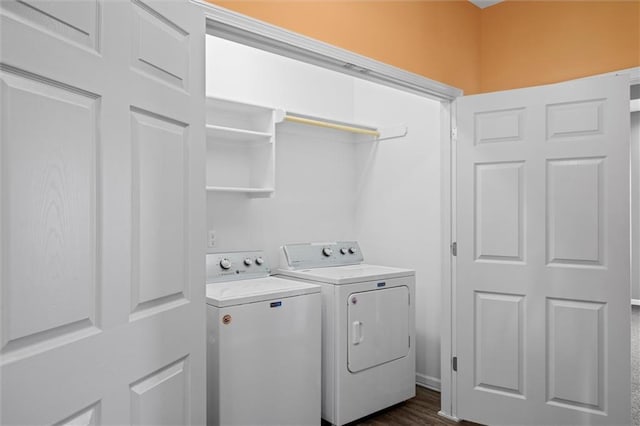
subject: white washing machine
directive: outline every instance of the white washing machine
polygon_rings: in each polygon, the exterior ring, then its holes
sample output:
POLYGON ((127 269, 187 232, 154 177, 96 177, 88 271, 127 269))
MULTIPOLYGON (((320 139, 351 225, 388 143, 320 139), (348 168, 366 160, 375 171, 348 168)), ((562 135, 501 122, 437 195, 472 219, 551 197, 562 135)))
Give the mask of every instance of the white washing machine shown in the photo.
POLYGON ((207 424, 215 425, 319 425, 321 421, 321 301, 320 286, 293 280, 269 276, 270 270, 261 251, 207 254, 207 284, 206 289, 207 313, 207 424))
POLYGON ((281 267, 276 274, 322 285, 322 418, 335 425, 345 424, 415 396, 415 272, 411 270, 364 264, 358 242, 334 242, 328 243, 291 244, 283 246, 281 267))

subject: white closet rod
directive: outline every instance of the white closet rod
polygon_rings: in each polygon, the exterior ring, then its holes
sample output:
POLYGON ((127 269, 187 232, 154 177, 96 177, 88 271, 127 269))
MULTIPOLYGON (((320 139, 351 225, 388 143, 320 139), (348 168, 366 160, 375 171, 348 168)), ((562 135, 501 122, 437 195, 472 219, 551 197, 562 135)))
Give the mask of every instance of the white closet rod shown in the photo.
POLYGON ((285 120, 298 123, 317 126, 321 127, 328 128, 360 134, 369 135, 373 136, 377 138, 380 136, 380 132, 377 130, 351 126, 324 121, 287 114, 284 117, 285 120))

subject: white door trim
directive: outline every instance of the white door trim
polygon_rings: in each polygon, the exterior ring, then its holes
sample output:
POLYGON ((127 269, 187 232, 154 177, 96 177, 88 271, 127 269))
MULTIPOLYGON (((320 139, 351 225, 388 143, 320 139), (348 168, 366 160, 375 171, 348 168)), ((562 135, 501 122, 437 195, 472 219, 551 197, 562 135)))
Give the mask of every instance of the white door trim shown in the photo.
POLYGON ((201 7, 207 19, 207 33, 226 39, 336 71, 381 84, 443 101, 449 101, 462 94, 462 90, 343 49, 246 16, 209 3, 204 0, 190 0, 201 7))
POLYGON ((606 73, 600 74, 584 77, 585 78, 590 78, 607 76, 618 75, 629 75, 629 81, 630 85, 640 84, 640 67, 632 67, 634 68, 629 68, 606 73))
POLYGON ((440 344, 441 350, 441 409, 438 414, 451 420, 458 421, 456 414, 456 386, 455 373, 452 368, 452 356, 455 352, 455 306, 453 297, 455 288, 455 258, 452 254, 452 242, 456 240, 455 215, 455 204, 456 200, 455 191, 456 167, 455 159, 456 137, 455 133, 456 123, 456 102, 452 102, 442 105, 441 122, 441 184, 441 260, 442 268, 441 299, 442 303, 440 344))

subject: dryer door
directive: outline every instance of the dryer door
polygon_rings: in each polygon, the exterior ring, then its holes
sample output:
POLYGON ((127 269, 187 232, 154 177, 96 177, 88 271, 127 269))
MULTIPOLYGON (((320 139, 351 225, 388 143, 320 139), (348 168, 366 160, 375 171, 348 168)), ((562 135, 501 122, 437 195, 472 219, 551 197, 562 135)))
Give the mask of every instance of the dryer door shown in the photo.
POLYGON ((409 324, 409 288, 404 286, 349 294, 348 303, 348 368, 350 372, 355 373, 397 359, 404 357, 408 354, 410 345, 409 324))

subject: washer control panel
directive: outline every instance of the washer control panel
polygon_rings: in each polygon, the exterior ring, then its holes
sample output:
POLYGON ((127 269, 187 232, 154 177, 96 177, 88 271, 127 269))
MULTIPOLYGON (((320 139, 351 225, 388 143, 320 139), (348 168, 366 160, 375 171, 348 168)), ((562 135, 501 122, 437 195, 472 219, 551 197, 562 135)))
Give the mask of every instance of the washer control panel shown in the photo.
POLYGON ((321 267, 340 266, 359 264, 364 261, 359 245, 356 241, 340 241, 338 242, 326 242, 295 244, 290 244, 282 246, 282 256, 281 267, 287 269, 305 269, 321 267))
POLYGON ((263 251, 249 251, 245 252, 211 253, 206 255, 206 284, 221 281, 225 281, 256 278, 269 276, 271 271, 264 255, 263 251))

